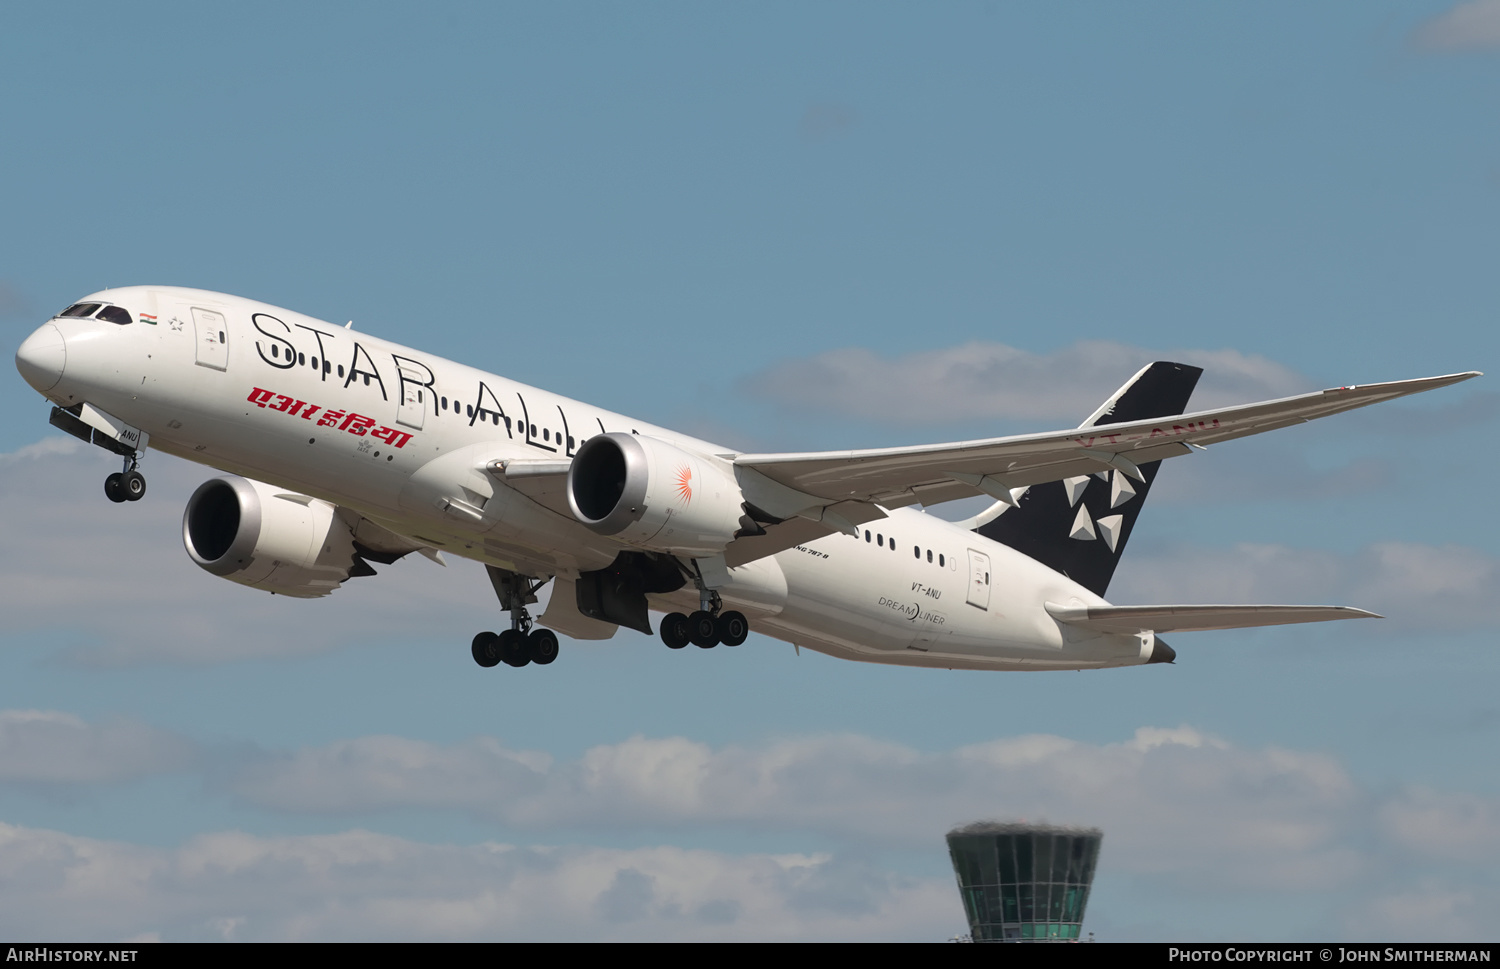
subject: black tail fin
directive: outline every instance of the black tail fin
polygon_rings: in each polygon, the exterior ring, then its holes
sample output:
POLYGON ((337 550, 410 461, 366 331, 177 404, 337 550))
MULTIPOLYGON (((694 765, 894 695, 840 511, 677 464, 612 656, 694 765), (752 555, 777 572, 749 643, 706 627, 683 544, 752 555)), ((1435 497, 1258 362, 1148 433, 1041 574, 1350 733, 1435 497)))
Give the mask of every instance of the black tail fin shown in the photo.
MULTIPOLYGON (((1145 481, 1137 481, 1116 470, 1032 486, 1020 497, 1017 507, 1005 509, 998 517, 974 529, 980 534, 1010 547, 1073 579, 1097 594, 1104 595, 1159 467, 1160 461, 1138 465, 1145 481)), ((1155 362, 1140 371, 1080 426, 1088 427, 1182 414, 1202 372, 1201 368, 1170 362, 1155 362)))

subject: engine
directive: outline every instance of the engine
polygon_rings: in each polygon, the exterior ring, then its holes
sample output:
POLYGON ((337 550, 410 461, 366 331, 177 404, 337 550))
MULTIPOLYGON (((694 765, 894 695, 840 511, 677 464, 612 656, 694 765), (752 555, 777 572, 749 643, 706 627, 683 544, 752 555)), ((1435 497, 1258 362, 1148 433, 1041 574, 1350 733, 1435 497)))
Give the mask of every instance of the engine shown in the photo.
POLYGON ((577 520, 594 531, 642 548, 691 556, 704 556, 722 552, 742 526, 743 497, 730 465, 719 459, 685 450, 659 440, 627 433, 615 432, 592 437, 580 447, 567 474, 568 503, 577 520))
POLYGON ((207 481, 194 492, 186 507, 183 523, 183 541, 191 559, 208 572, 251 587, 293 597, 311 598, 328 595, 352 574, 370 574, 369 566, 357 557, 352 532, 328 502, 293 493, 242 477, 230 476, 207 481))

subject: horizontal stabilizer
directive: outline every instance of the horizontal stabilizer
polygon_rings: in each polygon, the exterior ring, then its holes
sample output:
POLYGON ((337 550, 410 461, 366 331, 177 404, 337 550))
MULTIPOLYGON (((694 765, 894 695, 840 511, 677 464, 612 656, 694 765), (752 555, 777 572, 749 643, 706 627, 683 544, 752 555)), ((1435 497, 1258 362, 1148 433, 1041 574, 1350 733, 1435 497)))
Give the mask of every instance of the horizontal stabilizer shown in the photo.
POLYGON ((1107 633, 1198 631, 1266 626, 1360 618, 1384 618, 1370 611, 1342 606, 1273 605, 1164 605, 1092 607, 1048 602, 1044 605, 1048 613, 1059 622, 1107 633))

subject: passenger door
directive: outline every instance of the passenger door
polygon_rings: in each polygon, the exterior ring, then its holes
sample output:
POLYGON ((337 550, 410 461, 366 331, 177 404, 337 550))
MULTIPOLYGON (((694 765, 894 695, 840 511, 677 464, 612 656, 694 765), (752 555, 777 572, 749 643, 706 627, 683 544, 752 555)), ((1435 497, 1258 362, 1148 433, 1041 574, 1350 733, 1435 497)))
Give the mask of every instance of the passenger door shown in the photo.
POLYGON ((228 352, 227 335, 228 328, 225 316, 220 312, 193 306, 191 310, 194 322, 196 335, 196 365, 222 371, 227 369, 228 352))
POLYGON ((987 611, 990 598, 991 581, 990 560, 988 554, 969 548, 968 553, 969 562, 968 603, 987 611))

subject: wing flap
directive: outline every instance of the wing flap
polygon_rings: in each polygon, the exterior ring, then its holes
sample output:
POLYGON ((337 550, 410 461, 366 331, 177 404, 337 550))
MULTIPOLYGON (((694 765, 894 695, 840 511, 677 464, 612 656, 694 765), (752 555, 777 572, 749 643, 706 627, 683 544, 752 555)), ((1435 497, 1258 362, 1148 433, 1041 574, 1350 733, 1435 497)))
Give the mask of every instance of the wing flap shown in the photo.
POLYGON ((1203 631, 1364 618, 1384 618, 1370 611, 1344 606, 1273 605, 1159 605, 1094 607, 1047 602, 1044 607, 1055 620, 1067 624, 1105 633, 1174 632, 1203 631))

